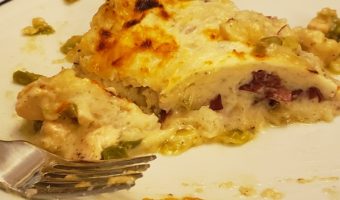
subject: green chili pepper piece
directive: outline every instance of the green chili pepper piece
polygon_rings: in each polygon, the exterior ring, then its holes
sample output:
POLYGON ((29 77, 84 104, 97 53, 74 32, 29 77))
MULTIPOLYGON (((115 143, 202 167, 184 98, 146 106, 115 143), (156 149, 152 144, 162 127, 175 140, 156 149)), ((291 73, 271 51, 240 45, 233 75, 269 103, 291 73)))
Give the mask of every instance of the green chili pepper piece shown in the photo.
POLYGON ((115 159, 124 158, 128 156, 125 148, 124 148, 120 146, 111 146, 107 148, 102 151, 101 155, 103 160, 115 159))
POLYGON ((64 110, 64 114, 68 117, 72 119, 77 119, 78 117, 78 109, 76 104, 72 103, 70 104, 69 104, 67 108, 64 110))
POLYGON ((326 35, 327 38, 333 39, 337 41, 338 42, 340 42, 340 19, 336 19, 338 20, 335 20, 332 26, 329 31, 326 35))
POLYGON ((74 35, 76 36, 73 36, 70 38, 61 46, 60 51, 65 54, 66 54, 74 48, 80 41, 82 37, 78 35, 74 35))
POLYGON ((277 36, 269 36, 271 37, 266 37, 261 39, 260 42, 261 42, 267 45, 268 47, 271 43, 272 44, 282 45, 283 44, 282 39, 277 36))
POLYGON ((29 72, 19 70, 13 73, 13 81, 18 84, 22 85, 26 85, 30 83, 35 81, 41 77, 43 76, 41 75, 29 72))
POLYGON ((119 143, 119 147, 120 146, 128 150, 128 149, 132 149, 137 147, 137 146, 141 144, 142 140, 141 138, 140 140, 130 141, 122 141, 119 143))

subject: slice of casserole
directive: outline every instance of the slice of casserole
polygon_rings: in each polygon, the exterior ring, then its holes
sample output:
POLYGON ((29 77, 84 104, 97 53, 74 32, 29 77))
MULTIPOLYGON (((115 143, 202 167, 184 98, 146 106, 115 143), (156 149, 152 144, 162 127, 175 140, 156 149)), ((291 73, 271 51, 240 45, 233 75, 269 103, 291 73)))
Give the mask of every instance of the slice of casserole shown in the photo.
POLYGON ((337 82, 326 73, 323 60, 309 52, 302 50, 299 38, 284 20, 250 11, 239 11, 232 2, 224 0, 197 1, 153 0, 134 0, 126 1, 110 0, 105 3, 94 17, 90 29, 83 37, 74 54, 74 62, 77 69, 86 76, 99 81, 106 86, 116 88, 117 94, 133 101, 146 112, 154 112, 163 120, 163 127, 179 126, 195 130, 200 129, 202 120, 190 120, 191 116, 202 110, 210 109, 214 118, 213 122, 222 124, 219 132, 208 137, 226 134, 231 131, 244 131, 253 130, 267 124, 280 125, 295 122, 315 122, 321 120, 331 120, 339 111, 339 91, 337 82))
POLYGON ((88 79, 76 77, 73 70, 69 69, 62 71, 54 77, 48 78, 43 77, 27 86, 19 93, 16 108, 18 115, 35 123, 36 133, 32 139, 32 142, 50 151, 69 159, 78 160, 98 160, 107 157, 114 158, 137 154, 157 151, 160 142, 167 138, 170 132, 160 130, 160 125, 156 116, 152 114, 145 114, 134 104, 124 99, 118 98, 108 91, 104 90, 100 85, 88 79))
MULTIPOLYGON (((108 141, 110 137, 120 137, 114 132, 137 127, 139 136, 145 135, 141 138, 151 138, 144 151, 160 151, 164 153, 175 154, 203 143, 243 144, 253 138, 257 130, 264 126, 272 125, 282 125, 297 122, 316 122, 322 120, 329 121, 339 114, 340 106, 339 84, 325 69, 325 61, 300 45, 302 35, 291 29, 285 20, 251 11, 239 11, 232 2, 225 0, 190 1, 180 0, 108 0, 101 7, 93 19, 90 30, 83 35, 79 43, 68 55, 73 60, 78 76, 86 77, 96 82, 116 95, 110 99, 96 99, 99 95, 87 93, 87 89, 75 90, 70 97, 91 102, 78 107, 78 111, 92 109, 103 111, 97 112, 101 117, 115 119, 123 114, 117 111, 107 111, 120 105, 121 100, 115 96, 127 99, 132 102, 127 103, 132 110, 139 110, 132 113, 124 111, 124 122, 114 120, 114 131, 106 134, 104 128, 113 121, 109 121, 104 125, 100 124, 101 119, 92 115, 93 123, 104 127, 102 132, 91 133, 86 141, 108 141), (149 129, 142 126, 159 127, 149 129)), ((70 88, 57 86, 63 84, 64 75, 59 75, 54 79, 59 79, 54 95, 63 96, 58 93, 70 88)), ((20 110, 20 102, 29 105, 24 99, 33 95, 19 95, 18 113, 26 118, 33 119, 20 110)), ((99 146, 101 150, 122 140, 115 140, 109 144, 99 146)), ((57 128, 51 131, 47 130, 46 134, 57 135, 57 128)), ((127 139, 131 142, 141 139, 137 136, 127 139)), ((89 158, 99 158, 99 149, 96 154, 89 158)), ((45 117, 34 120, 50 120, 45 117)), ((64 120, 57 117, 51 121, 64 120)), ((28 93, 26 88, 22 94, 28 93)), ((86 147, 81 148, 86 152, 86 147)))

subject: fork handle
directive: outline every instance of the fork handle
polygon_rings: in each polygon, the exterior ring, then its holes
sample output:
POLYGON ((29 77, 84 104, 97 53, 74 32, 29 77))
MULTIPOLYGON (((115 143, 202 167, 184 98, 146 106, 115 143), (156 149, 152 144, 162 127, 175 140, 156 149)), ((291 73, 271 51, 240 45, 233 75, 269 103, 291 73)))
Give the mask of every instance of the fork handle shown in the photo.
POLYGON ((0 140, 0 182, 2 182, 12 186, 16 186, 26 178, 28 174, 30 174, 45 162, 44 153, 39 149, 34 147, 30 144, 23 141, 6 141, 0 140))

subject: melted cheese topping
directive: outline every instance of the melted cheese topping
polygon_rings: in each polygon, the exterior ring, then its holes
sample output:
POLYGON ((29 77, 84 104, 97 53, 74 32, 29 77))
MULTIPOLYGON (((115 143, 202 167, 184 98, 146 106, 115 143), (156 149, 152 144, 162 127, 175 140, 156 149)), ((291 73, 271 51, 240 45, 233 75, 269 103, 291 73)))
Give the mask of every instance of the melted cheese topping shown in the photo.
POLYGON ((196 73, 205 72, 215 72, 225 68, 239 69, 241 64, 249 65, 267 63, 279 67, 290 68, 307 72, 307 69, 321 67, 314 64, 313 58, 308 59, 301 57, 301 53, 292 48, 277 48, 269 55, 261 59, 251 54, 252 49, 257 41, 264 37, 276 35, 288 37, 293 34, 285 21, 272 17, 267 17, 259 13, 247 11, 238 11, 231 1, 159 1, 160 6, 141 11, 135 9, 135 5, 139 2, 150 2, 148 1, 129 1, 122 3, 112 0, 103 5, 93 19, 91 31, 85 34, 79 47, 81 51, 77 58, 80 62, 80 68, 86 73, 92 73, 96 76, 114 81, 114 80, 135 86, 146 86, 157 92, 165 95, 178 85, 186 82, 187 78, 196 73), (235 51, 241 54, 242 56, 235 55, 235 51), (130 23, 134 25, 127 26, 130 23))
MULTIPOLYGON (((312 54, 301 49, 299 35, 291 29, 285 20, 267 16, 256 12, 238 10, 231 1, 214 0, 210 1, 157 1, 133 0, 122 3, 111 0, 103 5, 93 19, 89 32, 84 35, 78 49, 80 53, 74 58, 80 71, 91 78, 100 80, 107 86, 115 86, 119 94, 135 102, 147 112, 158 112, 162 110, 173 113, 194 110, 207 105, 218 94, 222 95, 222 102, 226 116, 234 116, 227 110, 251 110, 252 98, 247 102, 239 102, 239 99, 246 99, 251 96, 237 90, 240 86, 250 81, 252 77, 252 72, 262 70, 278 75, 287 89, 305 91, 312 87, 318 88, 326 99, 334 99, 338 92, 338 85, 325 74, 323 61, 312 54), (273 37, 280 39, 280 44, 267 44, 261 56, 256 52, 262 39, 273 37), (147 92, 139 92, 137 88, 144 88, 147 92), (137 7, 141 5, 146 7, 141 10, 137 7)), ((255 124, 251 122, 244 125, 240 123, 231 126, 235 127, 251 127, 255 124)), ((302 117, 309 122, 326 118, 302 117)), ((291 118, 300 118, 296 113, 291 118)))
POLYGON ((124 88, 117 91, 124 96, 138 103, 135 98, 123 91, 129 86, 134 87, 146 87, 155 93, 154 97, 146 96, 147 99, 155 98, 148 107, 155 107, 165 110, 177 110, 182 107, 181 102, 192 101, 193 106, 189 109, 196 109, 208 103, 220 91, 210 90, 216 86, 205 82, 205 75, 210 76, 209 82, 213 79, 221 79, 221 74, 228 80, 223 88, 236 87, 252 77, 250 72, 261 69, 276 73, 287 83, 287 87, 293 89, 298 86, 301 90, 313 86, 318 87, 324 95, 331 98, 335 96, 337 85, 326 77, 322 71, 324 65, 317 57, 301 50, 297 37, 284 20, 266 16, 252 11, 239 11, 231 1, 148 1, 140 0, 121 3, 112 0, 103 5, 93 19, 90 31, 84 35, 79 46, 80 53, 74 58, 81 71, 92 78, 103 79, 106 85, 124 88), (254 55, 253 51, 260 39, 272 36, 277 36, 283 41, 283 45, 269 45, 266 55, 261 57, 254 55), (136 8, 138 4, 143 2, 147 5, 151 2, 157 2, 156 6, 141 11, 136 8), (203 86, 192 90, 200 90, 200 94, 192 94, 188 92, 194 84, 203 86), (309 80, 300 81, 301 75, 309 80), (318 76, 309 72, 316 71, 318 76), (197 95, 205 97, 200 99, 197 95))

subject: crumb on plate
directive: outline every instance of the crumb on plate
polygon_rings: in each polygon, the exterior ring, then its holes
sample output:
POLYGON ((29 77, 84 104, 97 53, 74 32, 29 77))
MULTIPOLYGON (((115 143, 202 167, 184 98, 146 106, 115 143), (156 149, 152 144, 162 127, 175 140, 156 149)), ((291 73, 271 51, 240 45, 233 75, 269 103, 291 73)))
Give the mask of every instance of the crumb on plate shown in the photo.
POLYGON ((261 193, 261 197, 274 200, 281 200, 283 198, 283 194, 280 192, 272 188, 268 188, 264 189, 261 193))
POLYGON ((239 189, 240 194, 244 196, 248 196, 246 197, 252 196, 256 194, 256 192, 255 188, 254 188, 250 186, 240 186, 239 189))
POLYGON ((80 0, 64 0, 65 3, 70 4, 74 3, 80 0))
POLYGON ((32 26, 28 26, 22 29, 22 34, 26 36, 43 35, 47 35, 51 34, 55 32, 54 28, 46 22, 43 18, 39 17, 37 17, 32 19, 32 26))
POLYGON ((183 197, 179 198, 181 197, 176 197, 172 194, 169 194, 164 197, 160 198, 143 198, 143 200, 203 200, 203 199, 195 197, 191 197, 187 196, 183 197))

